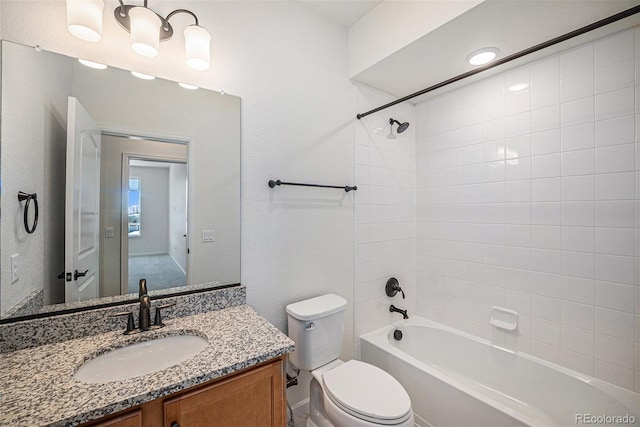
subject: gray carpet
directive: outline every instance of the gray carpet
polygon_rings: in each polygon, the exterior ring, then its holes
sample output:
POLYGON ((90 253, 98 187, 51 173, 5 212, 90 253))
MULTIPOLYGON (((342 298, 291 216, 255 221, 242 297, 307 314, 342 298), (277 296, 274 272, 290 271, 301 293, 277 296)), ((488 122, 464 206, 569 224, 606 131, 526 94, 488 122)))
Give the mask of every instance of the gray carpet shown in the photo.
POLYGON ((136 292, 138 289, 139 279, 146 278, 148 291, 154 290, 165 289, 185 285, 186 283, 186 276, 172 258, 167 254, 162 255, 138 256, 129 256, 129 281, 128 279, 129 292, 136 292))

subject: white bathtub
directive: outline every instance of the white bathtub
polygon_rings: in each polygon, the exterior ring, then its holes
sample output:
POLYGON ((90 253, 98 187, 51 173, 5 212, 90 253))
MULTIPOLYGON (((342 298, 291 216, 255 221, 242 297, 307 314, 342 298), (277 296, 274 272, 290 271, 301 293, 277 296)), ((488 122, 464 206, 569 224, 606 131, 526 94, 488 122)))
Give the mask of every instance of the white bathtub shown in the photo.
POLYGON ((382 368, 398 379, 410 395, 417 425, 465 427, 463 426, 574 426, 583 424, 606 425, 640 425, 640 395, 621 388, 531 356, 493 346, 488 342, 448 327, 413 315, 410 320, 402 321, 360 337, 362 360, 382 368), (404 336, 399 342, 393 338, 394 330, 400 330, 404 336))

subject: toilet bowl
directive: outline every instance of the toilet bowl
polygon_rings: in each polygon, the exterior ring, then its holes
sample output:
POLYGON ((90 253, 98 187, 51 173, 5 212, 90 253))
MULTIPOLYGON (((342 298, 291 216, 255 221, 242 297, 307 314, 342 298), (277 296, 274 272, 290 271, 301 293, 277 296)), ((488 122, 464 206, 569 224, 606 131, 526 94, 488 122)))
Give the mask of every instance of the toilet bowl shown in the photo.
POLYGON ((378 367, 356 360, 344 362, 339 359, 343 329, 343 322, 346 300, 336 295, 329 294, 291 304, 286 307, 288 318, 289 336, 295 341, 296 349, 288 358, 297 369, 311 371, 309 408, 310 412, 306 427, 378 427, 382 426, 413 427, 414 421, 410 398, 400 383, 389 374, 378 367))
POLYGON ((414 419, 409 396, 399 382, 386 372, 372 365, 356 360, 346 361, 337 360, 311 372, 313 378, 311 386, 310 403, 310 416, 307 422, 307 427, 378 427, 382 426, 409 427, 414 427, 414 419))

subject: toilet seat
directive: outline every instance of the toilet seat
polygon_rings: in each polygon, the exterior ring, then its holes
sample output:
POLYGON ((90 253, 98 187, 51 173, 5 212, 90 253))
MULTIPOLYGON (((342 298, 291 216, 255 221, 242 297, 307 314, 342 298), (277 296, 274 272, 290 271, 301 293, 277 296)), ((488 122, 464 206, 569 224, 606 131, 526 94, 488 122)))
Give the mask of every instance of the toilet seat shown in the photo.
POLYGON ((351 360, 325 372, 322 376, 327 397, 343 411, 357 418, 373 423, 384 425, 397 425, 407 420, 412 415, 410 398, 400 383, 388 373, 372 365, 356 360, 351 360))

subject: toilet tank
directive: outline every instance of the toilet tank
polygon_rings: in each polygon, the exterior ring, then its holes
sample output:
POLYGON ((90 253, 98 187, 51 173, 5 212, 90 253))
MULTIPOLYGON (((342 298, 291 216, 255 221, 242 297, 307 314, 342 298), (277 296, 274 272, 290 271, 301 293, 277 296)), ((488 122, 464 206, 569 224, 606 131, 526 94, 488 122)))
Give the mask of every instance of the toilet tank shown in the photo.
POLYGON ((343 329, 344 314, 347 300, 335 294, 328 294, 287 305, 286 310, 288 317, 288 336, 295 341, 296 350, 289 355, 290 362, 300 370, 312 370, 324 365, 338 358, 340 354, 343 329))

